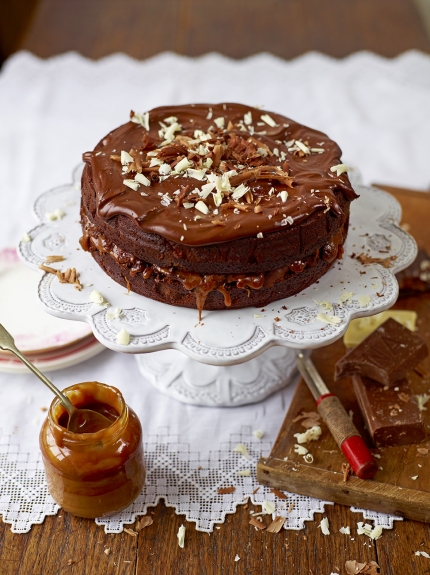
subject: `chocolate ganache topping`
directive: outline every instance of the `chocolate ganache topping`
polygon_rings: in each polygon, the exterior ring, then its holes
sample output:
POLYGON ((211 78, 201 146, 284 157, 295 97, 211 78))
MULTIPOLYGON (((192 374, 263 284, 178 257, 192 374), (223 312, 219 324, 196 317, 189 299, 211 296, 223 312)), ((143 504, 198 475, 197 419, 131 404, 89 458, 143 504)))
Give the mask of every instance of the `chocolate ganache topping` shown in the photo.
POLYGON ((270 233, 302 221, 317 210, 330 211, 337 216, 342 213, 333 191, 341 190, 350 201, 357 197, 346 175, 347 167, 340 163, 341 149, 323 133, 297 123, 278 114, 243 105, 229 103, 214 105, 199 104, 160 107, 143 114, 131 112, 131 121, 111 132, 92 151, 84 154, 84 159, 91 167, 97 203, 97 215, 106 220, 118 215, 131 217, 143 231, 157 234, 171 241, 191 246, 202 246, 270 233))

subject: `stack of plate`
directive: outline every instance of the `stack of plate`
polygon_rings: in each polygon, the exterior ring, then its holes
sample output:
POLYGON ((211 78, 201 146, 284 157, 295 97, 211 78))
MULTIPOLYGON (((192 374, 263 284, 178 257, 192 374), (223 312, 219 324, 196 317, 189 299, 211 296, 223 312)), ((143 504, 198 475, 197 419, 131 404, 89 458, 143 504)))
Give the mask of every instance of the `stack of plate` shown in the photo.
MULTIPOLYGON (((106 349, 94 337, 90 328, 86 323, 63 320, 52 316, 42 310, 36 301, 37 286, 41 276, 21 263, 14 248, 0 249, 0 322, 14 337, 17 347, 42 371, 51 371, 74 365, 92 357, 106 349)), ((23 373, 29 370, 10 353, 0 350, 0 371, 7 372, 23 373)))

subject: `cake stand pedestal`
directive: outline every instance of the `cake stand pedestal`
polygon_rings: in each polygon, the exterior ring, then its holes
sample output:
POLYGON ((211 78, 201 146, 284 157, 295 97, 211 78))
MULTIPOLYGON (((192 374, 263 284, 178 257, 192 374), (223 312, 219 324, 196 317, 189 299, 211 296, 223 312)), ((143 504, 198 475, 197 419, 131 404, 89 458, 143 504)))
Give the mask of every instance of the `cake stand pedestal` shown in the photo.
POLYGON ((34 211, 39 224, 19 243, 19 253, 24 262, 40 273, 39 267, 49 255, 63 255, 64 261, 48 265, 59 269, 76 268, 83 286, 82 292, 67 284, 60 284, 55 275, 44 272, 38 286, 38 300, 47 312, 61 318, 88 322, 100 343, 115 351, 135 354, 141 371, 159 390, 181 401, 198 405, 233 406, 259 401, 289 383, 295 374, 295 357, 299 350, 325 346, 342 337, 352 319, 375 314, 391 307, 398 297, 398 285, 394 274, 408 266, 415 258, 417 250, 415 240, 399 226, 401 208, 397 201, 386 192, 361 185, 357 174, 351 173, 351 180, 360 198, 352 203, 350 225, 344 256, 317 282, 295 296, 271 303, 263 309, 245 308, 238 310, 204 311, 203 318, 199 323, 197 310, 172 306, 155 301, 126 290, 106 275, 91 256, 80 248, 78 240, 81 235, 79 219, 81 166, 75 171, 72 183, 47 192, 36 201, 34 211), (90 302, 89 297, 93 290, 99 291, 110 305, 100 306, 90 302), (124 328, 130 333, 130 343, 126 346, 116 343, 117 333, 124 328), (383 262, 364 265, 353 255, 361 253, 383 262), (57 211, 65 215, 52 221, 49 215, 57 211), (117 307, 122 311, 118 318, 110 311, 117 307))

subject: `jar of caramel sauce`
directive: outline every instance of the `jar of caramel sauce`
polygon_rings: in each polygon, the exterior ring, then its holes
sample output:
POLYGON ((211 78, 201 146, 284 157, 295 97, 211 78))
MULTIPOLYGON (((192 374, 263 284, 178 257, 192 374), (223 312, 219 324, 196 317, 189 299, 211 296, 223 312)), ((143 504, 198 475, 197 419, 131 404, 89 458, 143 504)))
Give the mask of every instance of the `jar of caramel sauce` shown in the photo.
POLYGON ((77 516, 88 518, 99 517, 117 512, 125 508, 135 500, 144 485, 145 477, 141 424, 135 412, 127 406, 119 390, 113 387, 97 382, 84 382, 66 388, 63 392, 77 408, 90 409, 101 413, 113 422, 108 427, 89 433, 74 433, 67 430, 68 414, 57 398, 51 403, 47 418, 43 424, 40 434, 40 444, 47 480, 48 489, 54 500, 65 510, 77 516))

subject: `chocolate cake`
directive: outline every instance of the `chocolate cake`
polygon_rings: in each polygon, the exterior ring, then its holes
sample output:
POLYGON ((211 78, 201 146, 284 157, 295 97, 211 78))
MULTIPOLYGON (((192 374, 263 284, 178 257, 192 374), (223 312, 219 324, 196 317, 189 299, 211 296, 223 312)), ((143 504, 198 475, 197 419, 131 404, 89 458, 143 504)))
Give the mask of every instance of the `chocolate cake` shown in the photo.
POLYGON ((144 296, 174 305, 201 309, 219 309, 258 306, 296 294, 320 278, 342 254, 348 227, 350 201, 357 197, 349 182, 338 145, 322 133, 306 127, 278 114, 239 104, 191 105, 160 107, 143 114, 131 112, 130 121, 111 132, 92 151, 84 154, 85 167, 82 178, 82 247, 90 252, 107 274, 119 283, 144 296))

